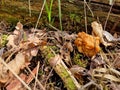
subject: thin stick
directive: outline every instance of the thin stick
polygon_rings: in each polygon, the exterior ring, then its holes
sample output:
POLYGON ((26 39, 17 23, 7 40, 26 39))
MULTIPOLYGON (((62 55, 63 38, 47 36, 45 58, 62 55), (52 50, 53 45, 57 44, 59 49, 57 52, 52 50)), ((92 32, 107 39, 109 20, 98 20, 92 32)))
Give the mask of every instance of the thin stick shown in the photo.
POLYGON ((12 73, 24 86, 29 90, 32 90, 20 77, 8 66, 4 60, 0 57, 0 62, 2 62, 12 73))
POLYGON ((31 5, 30 0, 28 0, 29 8, 29 15, 31 18, 31 5))
POLYGON ((50 27, 57 31, 59 31, 59 29, 58 29, 52 25, 50 24, 48 24, 50 27))
POLYGON ((98 89, 102 90, 99 85, 94 82, 95 81, 91 81, 89 82, 83 86, 80 90, 86 90, 84 89, 91 85, 93 85, 97 86, 98 89))
MULTIPOLYGON (((37 82, 42 90, 46 90, 45 89, 44 87, 38 79, 36 79, 37 82)), ((30 70, 28 66, 26 66, 26 67, 33 77, 35 78, 35 76, 31 70, 30 70)))
POLYGON ((46 1, 47 0, 44 0, 41 10, 39 14, 39 16, 36 24, 35 29, 36 30, 40 19, 45 5, 46 1))
POLYGON ((87 0, 84 0, 84 13, 85 17, 84 15, 85 19, 85 24, 86 34, 87 32, 87 18, 86 15, 87 17, 86 12, 86 3, 85 5, 86 1, 87 0))
POLYGON ((40 62, 38 62, 37 67, 37 71, 36 75, 35 80, 34 90, 36 90, 36 84, 38 76, 39 66, 40 66, 40 62))
POLYGON ((89 5, 85 2, 85 3, 92 15, 93 18, 94 16, 93 11, 91 9, 89 5))
POLYGON ((113 0, 113 2, 108 13, 105 23, 104 27, 104 31, 106 28, 107 22, 109 18, 112 8, 114 4, 115 0, 113 0))
MULTIPOLYGON (((7 63, 8 63, 10 59, 13 55, 14 54, 19 50, 14 50, 16 51, 11 52, 11 54, 7 57, 6 62, 7 63)), ((13 48, 12 48, 13 50, 15 49, 13 48)))

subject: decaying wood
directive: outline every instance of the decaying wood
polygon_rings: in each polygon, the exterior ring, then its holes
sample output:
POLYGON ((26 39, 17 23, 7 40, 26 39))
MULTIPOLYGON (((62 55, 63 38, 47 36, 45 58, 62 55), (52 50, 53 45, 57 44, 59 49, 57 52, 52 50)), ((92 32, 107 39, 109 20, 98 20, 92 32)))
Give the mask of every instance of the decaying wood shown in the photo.
POLYGON ((48 61, 55 71, 60 77, 63 81, 65 85, 65 86, 67 89, 68 90, 78 90, 82 87, 81 86, 77 81, 73 75, 65 64, 62 60, 61 56, 59 55, 53 55, 55 54, 51 51, 49 45, 48 47, 44 46, 46 47, 41 48, 42 53, 43 53, 48 61))

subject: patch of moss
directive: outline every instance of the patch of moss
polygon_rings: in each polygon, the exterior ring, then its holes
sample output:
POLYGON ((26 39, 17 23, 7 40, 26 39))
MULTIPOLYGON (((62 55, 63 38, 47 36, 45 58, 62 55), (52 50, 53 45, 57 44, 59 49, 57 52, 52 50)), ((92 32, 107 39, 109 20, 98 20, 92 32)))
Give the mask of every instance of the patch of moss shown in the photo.
POLYGON ((87 60, 80 59, 80 57, 83 57, 82 54, 78 53, 74 55, 73 61, 75 64, 80 66, 81 67, 86 67, 88 62, 87 60))
POLYGON ((2 36, 1 34, 1 46, 4 47, 7 43, 7 39, 8 35, 3 34, 2 36))
POLYGON ((70 13, 69 16, 71 21, 74 22, 80 23, 80 22, 82 18, 82 16, 78 16, 78 15, 74 13, 70 13))

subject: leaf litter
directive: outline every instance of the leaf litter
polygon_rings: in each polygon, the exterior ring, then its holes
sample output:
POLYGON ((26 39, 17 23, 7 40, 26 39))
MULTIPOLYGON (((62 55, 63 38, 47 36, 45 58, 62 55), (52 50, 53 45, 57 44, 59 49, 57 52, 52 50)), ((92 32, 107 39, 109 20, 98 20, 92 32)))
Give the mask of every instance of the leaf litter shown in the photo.
MULTIPOLYGON (((58 31, 60 30, 52 31, 47 31, 46 29, 42 30, 36 29, 33 28, 28 31, 24 30, 22 23, 20 22, 17 23, 15 29, 12 33, 7 34, 5 41, 5 43, 0 43, 1 44, 0 55, 0 82, 2 86, 8 90, 19 90, 17 89, 24 90, 32 90, 33 88, 37 90, 53 90, 51 89, 58 90, 67 89, 69 90, 74 87, 75 88, 79 90, 88 90, 91 88, 97 89, 101 89, 105 88, 109 90, 119 90, 120 78, 119 80, 120 74, 120 65, 119 61, 120 59, 120 55, 119 48, 117 48, 115 44, 117 43, 117 46, 119 46, 119 38, 117 38, 112 35, 108 32, 103 30, 101 24, 95 21, 91 23, 92 30, 92 34, 88 34, 84 32, 79 32, 78 34, 74 33, 70 33, 66 31, 58 31), (82 63, 82 59, 87 61, 87 62, 86 66, 82 67, 83 61, 82 63), (40 62, 38 73, 36 69, 38 61, 39 62, 40 62), (36 87, 34 87, 34 82, 36 82, 36 87), (69 83, 75 86, 71 87, 69 83), (80 62, 81 64, 76 63, 76 62, 80 62), (103 50, 105 46, 106 50, 103 50), (62 82, 61 86, 59 84, 62 82), (14 83, 16 83, 15 87, 14 83), (68 75, 67 79, 67 76, 64 75, 68 75), (100 45, 102 44, 103 46, 100 45), (78 56, 77 58, 75 57, 78 56)), ((6 26, 2 21, 0 24, 4 25, 0 28, 4 30, 6 26)), ((3 38, 1 35, 0 39, 3 40, 3 38)))

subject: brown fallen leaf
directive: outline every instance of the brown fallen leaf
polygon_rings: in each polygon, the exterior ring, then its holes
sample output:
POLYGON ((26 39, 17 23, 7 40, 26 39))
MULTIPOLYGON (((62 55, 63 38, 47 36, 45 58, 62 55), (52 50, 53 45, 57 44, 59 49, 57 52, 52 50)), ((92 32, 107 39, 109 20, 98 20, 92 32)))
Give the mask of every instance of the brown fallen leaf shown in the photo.
MULTIPOLYGON (((26 90, 22 85, 22 83, 16 78, 14 78, 6 88, 8 90, 26 90)), ((26 78, 26 75, 24 74, 20 74, 20 77, 24 82, 26 78)))
MULTIPOLYGON (((8 90, 25 90, 27 89, 23 88, 22 83, 16 78, 14 78, 6 88, 8 90)), ((37 68, 34 68, 34 70, 32 70, 33 75, 31 73, 29 76, 28 76, 22 73, 20 74, 20 78, 28 84, 35 78, 32 76, 35 75, 37 71, 37 68)))
POLYGON ((17 47, 15 43, 15 41, 17 38, 17 36, 15 35, 9 35, 7 39, 8 40, 7 47, 13 47, 13 48, 17 47))
POLYGON ((91 57, 97 54, 100 50, 100 45, 99 47, 100 42, 100 38, 99 37, 95 37, 91 35, 85 33, 85 32, 82 32, 78 33, 78 38, 76 38, 76 40, 74 42, 78 49, 78 51, 86 55, 87 56, 91 57))
POLYGON ((17 23, 15 28, 18 30, 23 30, 23 26, 21 22, 20 21, 18 22, 17 23))
MULTIPOLYGON (((19 73, 21 68, 25 63, 25 57, 22 53, 18 53, 15 58, 16 59, 14 59, 8 63, 8 65, 17 75, 19 73)), ((13 74, 9 71, 10 70, 6 67, 1 63, 0 66, 0 82, 4 83, 8 81, 9 79, 13 77, 13 74)))

